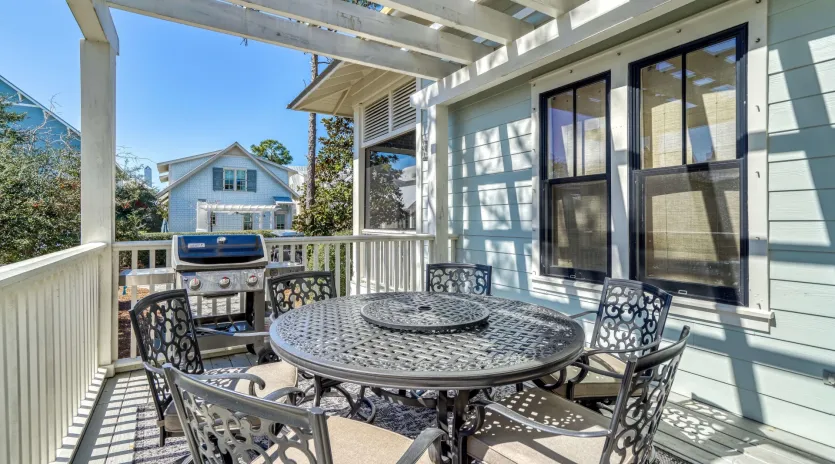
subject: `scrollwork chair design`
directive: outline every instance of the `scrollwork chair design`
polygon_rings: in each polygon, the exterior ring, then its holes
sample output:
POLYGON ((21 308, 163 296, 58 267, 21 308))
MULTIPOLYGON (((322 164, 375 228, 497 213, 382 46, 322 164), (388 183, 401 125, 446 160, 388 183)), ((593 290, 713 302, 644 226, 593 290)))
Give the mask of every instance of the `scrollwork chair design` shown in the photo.
POLYGON ((274 401, 292 393, 301 393, 297 388, 286 388, 261 399, 218 388, 200 381, 194 376, 186 374, 167 364, 164 368, 164 374, 171 388, 174 400, 194 462, 216 464, 234 463, 332 464, 353 463, 376 464, 430 464, 426 450, 445 434, 437 429, 426 429, 414 441, 393 432, 360 422, 339 417, 328 417, 321 408, 315 407, 308 410, 274 401))
POLYGON ((579 359, 580 363, 594 366, 598 372, 590 371, 575 364, 559 372, 535 381, 538 386, 552 391, 567 398, 592 405, 599 401, 612 401, 618 395, 619 381, 608 373, 623 375, 628 357, 652 352, 658 349, 673 296, 654 286, 640 282, 606 278, 604 282, 598 310, 582 312, 571 317, 576 319, 595 313, 596 318, 589 349, 579 359))
MULTIPOLYGON (((686 325, 682 331, 678 342, 661 350, 649 352, 640 357, 628 357, 623 375, 618 375, 619 394, 609 417, 541 389, 531 389, 509 397, 498 403, 483 401, 474 405, 474 426, 468 433, 467 453, 487 464, 498 463, 542 464, 556 462, 642 464, 652 462, 654 458, 653 440, 659 425, 690 330, 686 325)), ((594 366, 584 365, 585 370, 595 371, 594 366)))
POLYGON ((333 273, 328 271, 313 271, 292 273, 270 278, 267 283, 272 310, 271 318, 275 319, 280 315, 300 306, 314 302, 326 300, 337 296, 334 277, 333 273))
POLYGON ((426 265, 426 292, 435 292, 459 293, 491 296, 492 266, 475 264, 444 263, 426 265))
POLYGON ((179 289, 152 294, 139 301, 130 312, 132 327, 138 343, 138 348, 151 390, 160 429, 160 446, 164 445, 167 437, 182 435, 183 430, 177 417, 169 386, 165 381, 162 369, 163 364, 169 364, 200 379, 227 389, 262 396, 283 388, 297 385, 297 372, 295 367, 286 363, 263 365, 246 368, 226 368, 205 370, 197 339, 198 332, 216 335, 228 334, 195 326, 186 290, 179 289))
MULTIPOLYGON (((271 278, 267 282, 267 286, 272 309, 270 317, 273 321, 282 314, 304 305, 337 297, 334 274, 329 271, 307 271, 287 274, 271 278)), ((341 382, 322 378, 318 376, 312 376, 302 373, 306 377, 314 380, 312 397, 305 396, 306 400, 312 399, 315 406, 319 406, 322 397, 329 392, 335 391, 342 395, 347 400, 350 410, 349 415, 356 415, 359 411, 361 404, 365 404, 370 408, 370 412, 366 419, 369 423, 373 421, 376 411, 374 403, 364 398, 366 387, 361 387, 359 392, 358 399, 354 400, 350 393, 341 386, 341 382)), ((271 362, 279 359, 272 349, 267 349, 264 361, 271 362)))

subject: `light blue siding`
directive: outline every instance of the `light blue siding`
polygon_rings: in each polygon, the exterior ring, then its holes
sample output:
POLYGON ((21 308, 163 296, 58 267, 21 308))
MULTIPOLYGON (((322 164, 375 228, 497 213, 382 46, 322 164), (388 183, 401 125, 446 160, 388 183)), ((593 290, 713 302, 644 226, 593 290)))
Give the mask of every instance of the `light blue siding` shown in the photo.
POLYGON ((0 96, 9 98, 12 103, 9 109, 14 112, 25 114, 27 116, 15 126, 24 130, 37 130, 39 141, 43 143, 67 143, 76 149, 80 151, 80 138, 77 134, 77 131, 49 114, 41 104, 17 93, 17 90, 0 80, 0 96))
MULTIPOLYGON (((673 388, 679 393, 829 445, 835 428, 835 388, 823 385, 822 369, 835 369, 835 239, 835 27, 835 0, 770 0, 769 5, 769 149, 770 301, 775 320, 768 333, 671 315, 664 338, 675 339, 684 325, 692 326, 692 340, 673 388)), ((456 247, 457 261, 494 265, 494 291, 496 295, 534 302, 567 312, 596 308, 599 292, 583 283, 573 288, 540 279, 532 259, 532 153, 530 85, 525 81, 498 93, 485 92, 450 108, 450 231, 459 236, 456 247)))
MULTIPOLYGON (((246 156, 233 150, 229 153, 204 166, 195 174, 187 179, 180 185, 174 187, 170 193, 169 208, 169 231, 174 232, 193 232, 196 228, 196 208, 198 199, 203 199, 211 203, 243 205, 273 205, 275 196, 292 196, 291 192, 282 186, 246 156), (258 170, 257 192, 239 191, 216 191, 212 189, 212 171, 213 167, 253 169, 258 170)), ((243 214, 217 214, 217 230, 241 230, 243 226, 243 214)), ((176 171, 178 179, 186 173, 178 165, 200 165, 210 159, 209 157, 182 163, 172 163, 169 169, 172 176, 176 171)), ((258 220, 254 218, 254 225, 257 229, 258 220)), ((264 215, 263 224, 267 224, 267 219, 264 215)))

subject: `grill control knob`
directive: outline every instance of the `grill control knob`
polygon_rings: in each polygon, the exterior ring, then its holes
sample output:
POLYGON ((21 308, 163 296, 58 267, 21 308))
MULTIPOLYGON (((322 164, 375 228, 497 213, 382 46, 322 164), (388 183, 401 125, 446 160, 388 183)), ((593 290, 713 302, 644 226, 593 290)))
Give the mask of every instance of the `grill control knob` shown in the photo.
POLYGON ((189 288, 193 290, 198 290, 201 286, 201 282, 198 278, 194 278, 189 281, 189 288))
POLYGON ((246 281, 249 286, 255 286, 258 282, 258 276, 254 274, 248 277, 246 281))
POLYGON ((225 276, 219 280, 218 285, 222 288, 226 288, 230 286, 231 282, 230 278, 229 278, 225 276))

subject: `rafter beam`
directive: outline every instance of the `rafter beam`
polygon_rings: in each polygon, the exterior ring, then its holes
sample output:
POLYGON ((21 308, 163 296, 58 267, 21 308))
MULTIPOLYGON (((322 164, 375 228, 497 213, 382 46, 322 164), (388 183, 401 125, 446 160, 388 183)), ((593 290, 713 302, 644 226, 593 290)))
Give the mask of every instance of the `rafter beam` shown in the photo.
POLYGON ((464 64, 468 64, 494 50, 490 47, 398 17, 383 14, 377 11, 340 0, 227 0, 231 3, 314 24, 372 40, 464 64))
POLYGON ((577 52, 698 0, 592 0, 588 3, 599 7, 593 10, 583 7, 572 10, 570 14, 546 23, 527 35, 448 76, 418 91, 410 97, 414 107, 424 109, 440 104, 449 105, 577 52))
POLYGON ((556 18, 575 8, 584 2, 586 0, 512 0, 518 4, 533 9, 551 17, 556 18))
POLYGON ((69 7, 80 28, 83 35, 86 40, 109 43, 118 55, 119 49, 119 41, 117 32, 108 8, 103 0, 66 0, 69 7))
POLYGON ((445 62, 437 58, 405 51, 383 44, 351 37, 246 8, 213 0, 108 0, 111 7, 192 26, 224 33, 307 52, 323 55, 346 61, 419 77, 438 79, 450 74, 461 67, 457 64, 445 62))
POLYGON ((533 30, 533 26, 503 13, 470 0, 375 0, 376 3, 393 8, 402 12, 453 28, 503 44, 507 44, 533 30))

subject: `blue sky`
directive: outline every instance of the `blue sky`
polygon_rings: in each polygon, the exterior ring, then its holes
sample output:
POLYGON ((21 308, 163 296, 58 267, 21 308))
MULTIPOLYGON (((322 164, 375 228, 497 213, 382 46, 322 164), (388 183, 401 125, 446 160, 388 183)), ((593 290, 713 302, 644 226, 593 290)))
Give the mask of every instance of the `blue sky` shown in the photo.
MULTIPOLYGON (((307 114, 287 110, 286 105, 309 83, 309 56, 297 51, 251 41, 244 47, 240 38, 120 11, 111 10, 122 45, 117 61, 117 145, 153 167, 155 185, 159 184, 156 169, 157 162, 223 148, 236 141, 247 147, 266 138, 274 138, 285 144, 294 158, 294 164, 306 164, 307 114)), ((51 99, 56 103, 56 112, 69 123, 80 129, 79 41, 82 36, 65 0, 28 0, 3 3, 0 30, 0 73, 35 99, 48 106, 51 99)), ((325 132, 320 123, 319 135, 325 132)))

